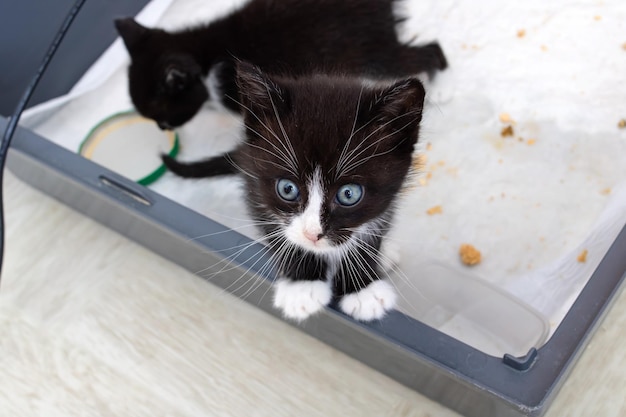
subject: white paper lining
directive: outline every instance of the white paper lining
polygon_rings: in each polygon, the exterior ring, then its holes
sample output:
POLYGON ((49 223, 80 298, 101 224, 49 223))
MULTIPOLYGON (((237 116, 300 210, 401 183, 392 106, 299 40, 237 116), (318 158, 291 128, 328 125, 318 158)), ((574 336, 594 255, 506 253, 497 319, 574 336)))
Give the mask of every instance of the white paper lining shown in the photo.
MULTIPOLYGON (((626 8, 616 0, 592 7, 568 7, 565 0, 556 1, 547 6, 539 1, 514 5, 485 0, 479 6, 449 1, 428 1, 404 3, 410 17, 401 30, 403 39, 419 34, 419 41, 439 40, 452 67, 427 85, 428 99, 420 141, 426 160, 425 171, 415 181, 417 186, 404 194, 395 229, 388 240, 400 247, 402 271, 419 288, 419 264, 436 260, 503 289, 549 318, 551 333, 556 328, 626 221, 626 132, 617 128, 619 117, 626 117, 619 88, 626 82, 626 52, 620 49, 618 33, 623 33, 626 8), (457 252, 461 243, 471 243, 483 252, 483 262, 471 269, 461 266, 457 252), (507 111, 513 120, 514 137, 502 138, 499 114, 507 111), (440 205, 443 213, 428 215, 427 209, 440 205), (588 254, 584 263, 577 260, 584 250, 588 254)), ((133 107, 126 91, 127 53, 118 38, 68 94, 26 111, 23 124, 74 152, 90 128, 110 114, 133 107)), ((246 214, 240 181, 233 179, 183 180, 168 173, 150 188, 254 238, 257 234, 246 214)), ((194 160, 231 149, 241 137, 241 121, 234 115, 206 108, 180 131, 182 160, 194 160)), ((230 10, 238 1, 153 0, 137 18, 146 25, 173 28, 209 20, 230 10)), ((454 336, 471 340, 471 327, 454 336)), ((410 301, 400 307, 411 314, 410 301)))

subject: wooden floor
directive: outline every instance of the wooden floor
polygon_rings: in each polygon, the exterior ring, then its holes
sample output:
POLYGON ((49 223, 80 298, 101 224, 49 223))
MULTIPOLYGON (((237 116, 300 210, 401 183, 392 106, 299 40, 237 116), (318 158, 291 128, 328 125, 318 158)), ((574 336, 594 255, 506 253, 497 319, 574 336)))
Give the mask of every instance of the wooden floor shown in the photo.
MULTIPOLYGON (((8 236, 0 299, 0 414, 10 416, 270 416, 387 416, 438 417, 458 415, 245 303, 223 293, 176 266, 21 183, 9 173, 5 181, 5 201, 8 236)), ((551 417, 576 416, 620 417, 626 414, 626 293, 622 292, 546 415, 551 417)))

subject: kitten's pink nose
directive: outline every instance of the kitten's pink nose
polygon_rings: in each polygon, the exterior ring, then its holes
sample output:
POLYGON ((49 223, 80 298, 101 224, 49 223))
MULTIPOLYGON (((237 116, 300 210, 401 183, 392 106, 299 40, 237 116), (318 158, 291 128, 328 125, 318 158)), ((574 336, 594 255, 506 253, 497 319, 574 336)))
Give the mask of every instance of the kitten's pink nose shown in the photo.
POLYGON ((313 232, 306 230, 303 233, 306 238, 314 243, 315 243, 321 239, 323 235, 322 233, 319 233, 315 231, 313 232))

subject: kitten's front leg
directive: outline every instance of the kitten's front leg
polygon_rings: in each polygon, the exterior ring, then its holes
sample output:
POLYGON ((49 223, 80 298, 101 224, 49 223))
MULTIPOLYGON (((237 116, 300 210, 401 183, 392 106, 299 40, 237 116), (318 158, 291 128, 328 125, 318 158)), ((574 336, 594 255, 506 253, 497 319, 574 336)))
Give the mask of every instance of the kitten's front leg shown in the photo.
POLYGON ((336 290, 344 294, 339 303, 340 309, 345 313, 360 321, 369 321, 379 319, 396 306, 397 295, 393 285, 387 280, 380 278, 378 272, 380 267, 379 262, 373 259, 371 253, 378 253, 378 248, 371 247, 368 251, 356 249, 342 260, 342 265, 334 279, 336 290))
POLYGON ((275 283, 273 305, 282 311, 285 317, 299 322, 320 311, 329 304, 332 298, 332 289, 329 281, 326 277, 327 264, 313 255, 298 253, 285 262, 283 271, 286 276, 275 283))

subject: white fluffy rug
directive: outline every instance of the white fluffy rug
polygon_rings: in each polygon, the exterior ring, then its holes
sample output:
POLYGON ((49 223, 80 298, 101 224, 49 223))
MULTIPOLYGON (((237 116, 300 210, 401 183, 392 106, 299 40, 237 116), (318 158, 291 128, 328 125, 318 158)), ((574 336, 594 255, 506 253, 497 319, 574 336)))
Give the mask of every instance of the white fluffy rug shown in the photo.
MULTIPOLYGON (((433 278, 420 275, 421 266, 435 261, 465 276, 468 283, 486 281, 537 310, 554 330, 626 221, 626 129, 618 129, 618 122, 626 117, 624 90, 626 83, 626 3, 619 0, 573 4, 565 0, 513 2, 482 1, 472 2, 411 0, 404 3, 402 12, 412 17, 399 30, 405 40, 418 35, 418 42, 439 40, 449 60, 450 68, 427 85, 428 101, 420 142, 426 169, 405 195, 391 240, 401 248, 400 267, 414 287, 399 278, 397 284, 405 289, 402 309, 411 315, 420 299, 419 288, 433 278), (471 268, 461 265, 457 251, 462 243, 470 243, 482 252, 482 263, 471 268), (504 137, 501 132, 510 125, 514 134, 504 137), (440 206, 440 213, 428 214, 429 209, 440 206), (580 263, 577 258, 586 250, 586 260, 580 263)), ((69 95, 36 108, 26 118, 29 127, 74 151, 91 127, 106 116, 132 107, 126 91, 125 53, 119 42, 69 95)), ((166 175, 151 188, 244 233, 254 236, 242 206, 240 184, 234 179, 189 181, 166 175)), ((179 132, 182 142, 181 159, 193 160, 231 148, 241 135, 239 119, 207 108, 179 132)), ((142 22, 170 29, 213 18, 241 1, 178 0, 174 2, 154 0, 142 22)), ((441 325, 446 332, 467 341, 478 322, 462 329, 441 325)), ((476 346, 501 352, 486 341, 474 341, 476 346)))

